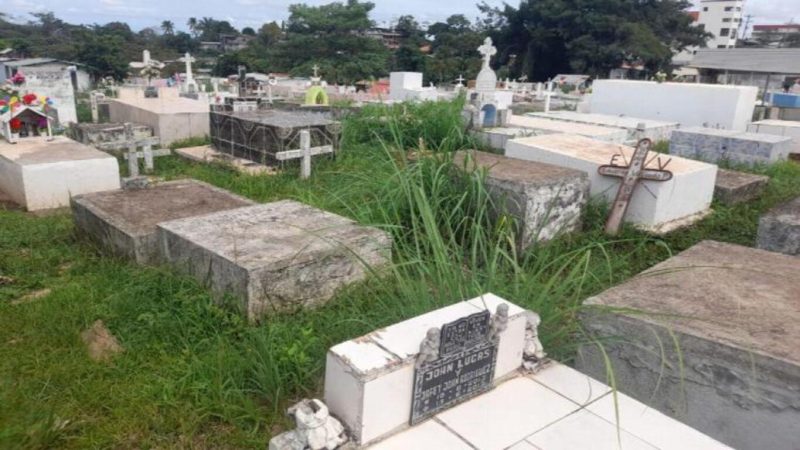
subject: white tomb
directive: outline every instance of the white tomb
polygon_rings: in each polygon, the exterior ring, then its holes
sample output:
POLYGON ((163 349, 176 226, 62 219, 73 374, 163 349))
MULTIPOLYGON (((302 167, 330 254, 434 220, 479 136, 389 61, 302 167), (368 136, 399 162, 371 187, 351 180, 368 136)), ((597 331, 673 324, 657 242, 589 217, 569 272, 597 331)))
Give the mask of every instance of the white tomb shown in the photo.
MULTIPOLYGON (((717 171, 717 166, 670 155, 660 155, 661 162, 672 161, 665 167, 675 175, 670 181, 662 182, 642 180, 634 192, 625 219, 645 230, 656 233, 665 233, 697 221, 707 215, 712 201, 717 171)), ((597 170, 600 166, 610 164, 615 155, 624 155, 616 159, 617 165, 631 160, 634 148, 626 146, 611 144, 575 135, 551 135, 547 136, 520 138, 509 141, 506 146, 506 156, 581 170, 588 174, 590 181, 590 192, 592 196, 600 196, 613 203, 622 179, 600 175, 597 170)), ((651 152, 649 168, 657 168, 657 154, 651 152)))
POLYGON ((800 153, 800 121, 772 120, 762 120, 748 125, 747 130, 749 132, 763 134, 770 134, 780 136, 785 136, 793 138, 795 151, 796 152, 800 153))
POLYGON ((627 131, 629 140, 637 140, 641 138, 648 138, 655 142, 666 140, 670 138, 671 132, 679 127, 678 122, 671 122, 646 119, 635 117, 600 114, 581 113, 572 111, 553 111, 546 113, 529 113, 525 115, 529 116, 556 121, 580 123, 584 124, 623 129, 627 131))
POLYGON ((21 140, 16 144, 0 143, 0 190, 4 191, 13 201, 31 211, 50 209, 68 206, 71 196, 94 192, 119 189, 120 185, 118 162, 113 156, 67 138, 59 136, 50 140, 45 137, 28 138, 21 140))
POLYGON ((400 101, 424 101, 428 100, 433 101, 437 100, 438 96, 436 89, 429 87, 423 87, 423 74, 419 72, 392 72, 390 75, 390 89, 389 96, 391 100, 400 101))
POLYGON ((651 81, 611 80, 598 80, 593 83, 590 104, 590 113, 629 116, 662 121, 677 122, 683 127, 696 126, 744 131, 752 119, 758 92, 758 87, 722 85, 678 83, 659 83, 651 81))
POLYGON ((688 448, 723 449, 727 447, 695 430, 672 419, 566 366, 553 362, 545 364, 535 375, 522 370, 528 311, 492 294, 486 294, 480 297, 448 306, 332 347, 329 351, 326 364, 325 399, 330 414, 346 426, 355 445, 369 450, 503 450, 570 450, 588 448, 616 448, 620 438, 625 448, 683 449, 688 448), (409 426, 416 359, 428 330, 485 310, 494 312, 501 303, 508 306, 508 326, 500 335, 493 389, 438 413, 416 426, 409 426))

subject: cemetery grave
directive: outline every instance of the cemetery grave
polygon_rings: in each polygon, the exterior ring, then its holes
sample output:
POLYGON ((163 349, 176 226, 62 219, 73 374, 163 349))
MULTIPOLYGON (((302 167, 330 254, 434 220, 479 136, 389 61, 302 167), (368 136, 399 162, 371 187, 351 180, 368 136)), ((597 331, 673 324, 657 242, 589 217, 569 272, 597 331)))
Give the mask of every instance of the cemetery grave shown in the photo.
MULTIPOLYGON (((659 159, 658 154, 648 156, 645 166, 649 169, 657 169, 659 162, 665 163, 671 159, 666 168, 674 174, 668 181, 646 180, 641 182, 640 187, 633 191, 625 220, 652 232, 661 233, 694 223, 709 213, 713 194, 717 168, 713 165, 677 157, 659 159)), ((598 173, 601 166, 612 164, 623 165, 633 157, 633 148, 602 142, 580 136, 568 135, 551 135, 515 139, 508 142, 505 153, 508 157, 566 167, 585 172, 589 175, 591 196, 603 198, 608 202, 613 202, 619 190, 620 179, 598 173)))
POLYGON ((778 206, 771 210, 761 218, 759 222, 757 247, 763 249, 770 251, 784 253, 790 255, 800 256, 800 197, 778 206))
POLYGON ((681 156, 687 158, 714 163, 744 164, 748 165, 759 164, 768 164, 787 159, 789 154, 794 148, 794 143, 790 137, 697 127, 690 127, 673 131, 670 141, 670 154, 681 156))
POLYGON ((114 157, 85 145, 60 136, 52 138, 42 137, 23 138, 13 145, 0 140, 0 190, 4 191, 14 202, 30 211, 44 210, 68 206, 71 195, 81 194, 118 188, 120 184, 118 163, 114 157))
MULTIPOLYGON (((141 447, 263 448, 270 439, 294 428, 294 421, 336 418, 337 413, 306 402, 288 419, 283 412, 302 398, 327 398, 323 386, 327 350, 339 343, 359 343, 358 336, 376 336, 396 324, 447 306, 450 302, 492 290, 541 315, 539 335, 550 357, 567 362, 575 355, 578 303, 621 282, 703 239, 716 238, 754 246, 758 216, 779 203, 800 195, 800 166, 785 162, 755 170, 772 178, 760 198, 740 205, 720 205, 716 213, 689 228, 657 237, 626 227, 616 239, 602 235, 604 210, 591 203, 583 207, 583 228, 512 257, 510 234, 490 213, 487 188, 477 175, 453 175, 450 157, 420 158, 408 165, 405 150, 426 154, 475 148, 471 139, 456 132, 461 105, 427 104, 368 108, 342 121, 346 132, 337 158, 318 161, 308 181, 291 173, 274 176, 244 176, 227 168, 167 156, 158 160, 153 174, 167 179, 193 177, 263 203, 293 199, 355 221, 362 228, 375 226, 391 237, 393 266, 350 286, 317 307, 261 317, 259 325, 248 325, 234 305, 219 301, 197 280, 166 267, 140 266, 120 258, 106 258, 78 240, 82 236, 67 213, 42 218, 0 209, 0 352, 0 375, 12 377, 15 389, 5 391, 0 416, 6 431, 0 435, 0 447, 17 445, 74 448, 114 447, 123 443, 141 447), (93 362, 79 335, 100 319, 124 350, 107 361, 93 362)), ((410 448, 421 440, 437 448, 459 447, 466 435, 477 448, 512 445, 516 448, 580 448, 617 440, 617 403, 622 443, 627 447, 714 448, 718 443, 623 394, 614 395, 602 384, 554 361, 535 374, 518 375, 473 398, 438 412, 434 417, 374 444, 378 448, 410 448), (539 430, 528 430, 530 424, 551 417, 539 430)), ((185 219, 186 233, 224 238, 234 220, 214 222, 202 217, 185 219), (192 228, 194 219, 213 223, 192 228)), ((241 221, 235 248, 253 236, 271 245, 269 224, 256 217, 252 226, 241 221)), ((516 307, 510 307, 508 331, 519 324, 516 307)), ((384 405, 380 413, 390 415, 401 405, 384 405)), ((409 348, 418 351, 424 333, 409 348)), ((401 336, 390 343, 411 341, 401 336)), ((406 361, 398 372, 408 373, 406 361)), ((615 192, 621 180, 613 179, 615 192)))
POLYGON ((796 386, 800 383, 800 357, 796 344, 800 339, 795 323, 800 315, 799 258, 720 242, 704 241, 633 278, 586 300, 581 322, 596 341, 583 344, 577 356, 578 369, 599 380, 605 380, 609 373, 605 358, 609 357, 618 390, 735 448, 758 449, 796 447, 798 434, 792 432, 800 419, 796 386))
POLYGON ((763 121, 754 122, 748 125, 747 130, 748 132, 790 137, 794 140, 795 146, 793 152, 796 153, 800 153, 800 121, 776 120, 761 120, 763 121))
POLYGON ((758 175, 742 172, 724 169, 718 169, 715 185, 714 194, 714 198, 724 204, 731 205, 747 202, 758 198, 764 191, 769 181, 769 177, 762 175, 758 175))
MULTIPOLYGON (((72 139, 87 145, 94 146, 122 141, 126 139, 125 132, 125 123, 80 123, 78 124, 71 124, 67 132, 68 136, 72 139)), ((153 136, 153 130, 149 126, 140 124, 132 124, 133 134, 134 138, 138 140, 146 139, 153 136)), ((117 149, 120 150, 127 150, 126 146, 117 149)))
POLYGON ((275 168, 258 163, 247 159, 235 157, 229 154, 219 152, 209 145, 202 146, 179 148, 175 150, 176 154, 189 160, 206 163, 218 163, 232 167, 239 172, 251 175, 272 174, 276 173, 275 168))
POLYGON ((582 123, 592 125, 623 129, 627 131, 627 136, 626 140, 633 141, 643 138, 648 138, 655 142, 669 140, 672 132, 679 127, 678 122, 670 122, 638 118, 634 117, 605 114, 596 114, 582 113, 570 111, 552 111, 547 113, 529 113, 528 116, 556 121, 582 123))
POLYGON ((454 164, 465 171, 486 170, 486 186, 493 197, 499 214, 508 214, 516 218, 521 229, 518 233, 519 248, 523 250, 539 241, 547 241, 555 238, 561 234, 580 230, 581 215, 588 199, 588 177, 579 171, 528 161, 521 161, 485 152, 471 151, 462 151, 455 154, 454 164))
POLYGON ((73 217, 80 234, 98 244, 100 248, 114 254, 128 258, 140 264, 156 264, 163 261, 163 251, 156 232, 158 223, 184 218, 199 216, 223 210, 253 205, 252 201, 196 180, 181 180, 154 184, 143 189, 127 189, 99 192, 75 196, 71 199, 73 217))

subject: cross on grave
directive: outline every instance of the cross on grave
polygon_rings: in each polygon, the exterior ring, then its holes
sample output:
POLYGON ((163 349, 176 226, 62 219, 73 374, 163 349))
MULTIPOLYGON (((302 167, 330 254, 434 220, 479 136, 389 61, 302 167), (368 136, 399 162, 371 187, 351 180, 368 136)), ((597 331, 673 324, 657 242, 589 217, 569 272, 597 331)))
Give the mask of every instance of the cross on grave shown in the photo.
POLYGON ((278 152, 275 156, 277 160, 281 161, 302 158, 301 165, 301 179, 306 179, 310 177, 311 171, 311 156, 330 153, 333 153, 333 145, 327 145, 315 147, 311 147, 311 142, 310 133, 307 129, 300 131, 300 149, 278 152))
POLYGON ((314 77, 318 77, 318 73, 319 67, 316 63, 312 68, 312 69, 314 73, 314 77))
POLYGON ((90 94, 90 103, 92 119, 92 123, 99 123, 99 116, 98 101, 104 99, 105 99, 105 95, 101 92, 97 91, 92 91, 90 94))
POLYGON ((610 164, 599 167, 597 171, 600 175, 623 178, 605 226, 605 232, 612 236, 618 234, 622 221, 627 210, 635 188, 640 179, 659 182, 665 182, 671 180, 673 176, 671 172, 664 170, 672 159, 662 163, 659 155, 648 161, 647 157, 653 142, 649 139, 641 139, 637 145, 630 162, 625 161, 627 165, 617 165, 617 158, 621 156, 624 161, 625 157, 622 153, 613 156, 610 164), (657 158, 658 164, 658 169, 647 169, 647 165, 657 158))
POLYGON ((492 39, 488 36, 484 41, 483 45, 478 48, 478 52, 482 55, 483 58, 482 69, 489 69, 491 58, 493 56, 497 53, 497 49, 492 44, 492 39))
POLYGON ((195 58, 191 56, 189 52, 186 52, 184 57, 177 60, 185 63, 185 68, 186 78, 183 87, 184 91, 191 93, 197 91, 197 84, 194 79, 192 71, 192 63, 195 62, 195 58))
POLYGON ((157 145, 161 142, 158 137, 150 137, 137 140, 134 138, 133 125, 125 122, 124 127, 125 140, 121 141, 110 142, 97 145, 100 150, 114 150, 122 148, 127 148, 127 152, 123 157, 128 160, 129 177, 134 178, 139 176, 139 159, 144 159, 146 172, 151 172, 154 168, 153 158, 157 156, 166 156, 172 153, 168 149, 152 150, 152 145, 157 145), (142 151, 138 152, 136 147, 142 147, 142 151))

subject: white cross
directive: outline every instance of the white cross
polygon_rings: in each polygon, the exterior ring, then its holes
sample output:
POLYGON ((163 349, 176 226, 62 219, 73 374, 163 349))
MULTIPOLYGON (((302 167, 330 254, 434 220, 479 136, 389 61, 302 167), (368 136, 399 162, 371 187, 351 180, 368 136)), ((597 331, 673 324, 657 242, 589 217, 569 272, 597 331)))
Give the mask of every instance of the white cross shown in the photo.
POLYGON ((458 81, 458 86, 463 86, 463 81, 465 81, 466 80, 462 77, 464 76, 460 74, 458 78, 455 80, 458 81))
POLYGON ((478 48, 478 52, 483 56, 483 62, 482 69, 488 69, 492 57, 497 53, 497 49, 492 44, 492 39, 488 36, 484 41, 483 45, 478 48))
POLYGON ((191 63, 195 62, 195 58, 192 57, 189 52, 186 52, 184 57, 180 58, 179 57, 179 61, 185 62, 185 71, 186 73, 185 88, 187 92, 192 92, 192 90, 196 90, 197 86, 195 82, 193 77, 191 63))
POLYGON ((306 179, 310 177, 311 173, 311 156, 322 154, 333 153, 333 145, 326 145, 312 148, 310 134, 309 130, 302 130, 300 133, 300 149, 278 152, 275 156, 277 160, 282 161, 293 159, 302 158, 301 165, 301 178, 306 179))
POLYGON ((319 67, 316 63, 312 68, 314 72, 314 77, 318 77, 318 73, 319 67))
POLYGON ((124 133, 125 137, 124 141, 109 142, 97 145, 95 146, 102 150, 117 150, 121 148, 128 149, 124 156, 128 161, 129 177, 137 177, 139 174, 139 168, 138 159, 145 159, 145 172, 151 172, 154 168, 153 158, 156 156, 165 156, 171 154, 170 149, 165 149, 153 151, 152 146, 160 143, 159 137, 153 137, 137 140, 134 137, 133 125, 130 123, 124 123, 124 133), (142 152, 136 150, 141 146, 142 152))

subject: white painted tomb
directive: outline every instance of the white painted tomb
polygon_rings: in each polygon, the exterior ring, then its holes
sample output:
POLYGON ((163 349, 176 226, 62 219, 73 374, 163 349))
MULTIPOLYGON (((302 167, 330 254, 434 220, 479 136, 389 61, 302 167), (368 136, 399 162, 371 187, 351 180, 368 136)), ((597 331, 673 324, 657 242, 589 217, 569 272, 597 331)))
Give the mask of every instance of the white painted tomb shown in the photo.
POLYGON ((628 138, 628 132, 622 129, 598 126, 589 124, 575 123, 555 121, 537 117, 513 115, 509 117, 509 127, 516 127, 537 132, 537 134, 571 134, 578 135, 602 141, 616 143, 624 143, 628 138))
POLYGON ((526 339, 526 317, 531 313, 491 293, 480 297, 448 306, 334 346, 329 351, 326 364, 325 401, 331 414, 344 424, 357 448, 376 450, 503 450, 567 450, 595 448, 616 448, 619 438, 626 449, 724 449, 728 447, 620 393, 613 393, 610 387, 559 363, 549 361, 535 375, 521 370, 526 339), (508 306, 508 326, 500 335, 493 389, 443 411, 413 427, 409 426, 415 366, 422 342, 430 329, 485 310, 494 313, 502 303, 508 306))
POLYGON ((651 81, 611 80, 598 80, 593 83, 590 104, 590 113, 621 115, 662 121, 677 122, 683 127, 695 126, 745 131, 752 118, 759 88, 751 86, 741 86, 680 83, 659 83, 651 81))
POLYGON ((599 126, 625 129, 627 132, 629 140, 637 140, 641 138, 648 138, 655 142, 666 140, 670 138, 671 132, 679 127, 678 122, 673 122, 644 119, 636 117, 601 114, 582 113, 571 111, 554 111, 546 113, 527 113, 528 116, 557 121, 580 123, 599 126))
POLYGON ((422 101, 429 100, 433 101, 437 100, 438 96, 436 89, 428 87, 423 87, 423 74, 420 72, 392 72, 390 75, 390 86, 389 99, 397 101, 422 101))
POLYGON ((145 98, 143 89, 129 88, 124 88, 119 90, 119 97, 110 101, 109 106, 110 121, 123 123, 128 122, 149 125, 160 139, 162 146, 168 146, 175 141, 193 137, 202 137, 210 134, 209 103, 205 101, 192 99, 179 96, 179 88, 158 88, 158 98, 145 98))
MULTIPOLYGON (((661 155, 662 162, 672 159, 666 168, 674 174, 672 180, 664 182, 642 180, 634 192, 624 220, 647 231, 655 233, 665 233, 697 221, 707 215, 712 201, 717 170, 717 166, 670 155, 661 155)), ((574 135, 550 135, 510 140, 506 146, 506 156, 525 160, 541 162, 584 171, 589 175, 591 196, 602 196, 608 203, 613 202, 620 185, 620 178, 603 176, 597 172, 600 166, 609 164, 614 156, 620 154, 625 158, 617 157, 618 165, 630 160, 634 149, 627 146, 612 144, 574 135)), ((657 168, 656 154, 651 152, 649 168, 657 168)))
POLYGON ((116 189, 120 187, 119 169, 117 159, 108 154, 64 137, 59 136, 51 139, 44 137, 36 137, 21 139, 15 145, 0 141, 0 190, 4 191, 13 201, 31 211, 50 209, 69 206, 70 197, 75 195, 116 189))
POLYGON ((793 137, 795 152, 800 153, 800 121, 772 120, 763 120, 749 124, 747 130, 749 132, 761 134, 768 134, 780 136, 793 137))

